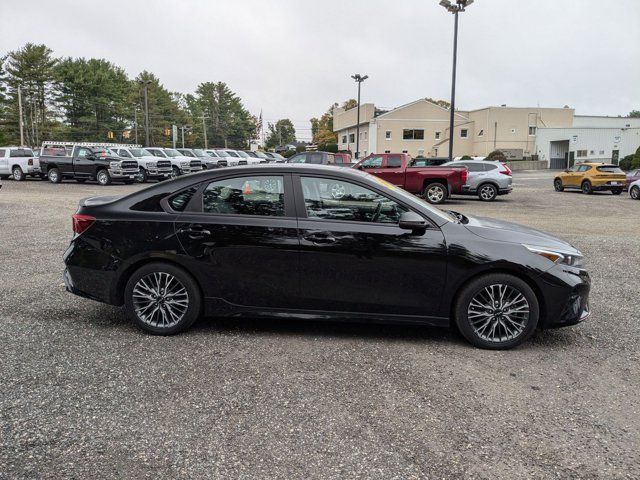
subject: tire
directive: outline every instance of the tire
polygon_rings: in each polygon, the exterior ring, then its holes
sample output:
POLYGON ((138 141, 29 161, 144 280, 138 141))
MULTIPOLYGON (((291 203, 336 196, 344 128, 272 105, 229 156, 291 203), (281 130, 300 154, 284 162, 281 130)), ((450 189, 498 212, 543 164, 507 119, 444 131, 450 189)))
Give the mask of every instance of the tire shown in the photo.
POLYGON ((96 179, 99 184, 103 186, 111 185, 112 181, 112 180, 107 170, 105 169, 99 169, 96 175, 96 179))
POLYGON ((125 288, 125 308, 127 315, 137 326, 154 335, 172 335, 188 329, 200 316, 202 299, 199 288, 194 279, 182 269, 170 264, 159 262, 155 262, 143 266, 134 272, 129 279, 125 288), (160 300, 167 292, 161 289, 163 285, 173 289, 174 295, 167 298, 174 300, 164 302, 160 300))
POLYGON ((445 202, 448 196, 448 192, 447 187, 443 184, 439 182, 434 182, 426 186, 423 191, 423 196, 425 200, 432 204, 441 204, 445 202))
POLYGON ((181 176, 181 172, 179 168, 177 166, 173 166, 172 169, 172 178, 176 178, 180 176, 181 176))
POLYGON ((593 193, 593 191, 591 183, 588 181, 583 181, 581 185, 581 190, 583 194, 589 194, 589 195, 593 193))
POLYGON ((478 187, 478 196, 481 201, 494 201, 498 194, 498 190, 494 185, 489 183, 485 183, 478 187))
POLYGON ((622 193, 622 189, 615 189, 610 192, 614 195, 620 195, 622 193))
POLYGON ((140 167, 139 170, 139 172, 136 176, 136 182, 143 183, 147 182, 148 180, 148 176, 146 171, 144 168, 140 167))
POLYGON ((76 178, 75 181, 82 184, 86 182, 86 178, 76 178))
POLYGON ((636 186, 633 186, 630 192, 630 197, 635 200, 640 200, 640 187, 636 186))
POLYGON ((496 273, 482 276, 472 281, 461 290, 454 305, 455 321, 458 328, 462 335, 474 346, 485 349, 502 350, 512 348, 524 342, 534 331, 537 325, 539 317, 539 304, 535 294, 526 282, 517 277, 507 274, 496 273), (504 305, 509 305, 509 301, 515 301, 521 312, 513 312, 509 315, 502 315, 504 305), (503 301, 503 294, 507 300, 503 301))
POLYGON ((16 166, 12 168, 12 176, 13 180, 18 181, 24 181, 26 177, 24 173, 21 168, 22 167, 16 166))
POLYGON ((554 181, 554 188, 556 192, 560 192, 564 191, 564 187, 560 178, 556 178, 554 181))
POLYGON ((62 182, 62 176, 58 168, 55 167, 48 170, 47 175, 48 178, 51 183, 58 184, 62 182))

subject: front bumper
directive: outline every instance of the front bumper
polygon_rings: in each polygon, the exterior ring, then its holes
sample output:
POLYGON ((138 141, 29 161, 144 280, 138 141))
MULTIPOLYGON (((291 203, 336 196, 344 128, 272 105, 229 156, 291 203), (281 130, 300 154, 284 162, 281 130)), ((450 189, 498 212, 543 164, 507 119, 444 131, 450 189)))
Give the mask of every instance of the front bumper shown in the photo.
POLYGON ((151 178, 166 178, 170 176, 173 170, 169 169, 156 169, 150 168, 148 169, 147 170, 147 176, 151 178))
POLYGON ((542 294, 540 309, 541 315, 541 328, 555 328, 574 325, 586 320, 590 315, 591 311, 589 302, 590 284, 590 277, 586 270, 564 265, 557 265, 537 278, 538 286, 542 294))
POLYGON ((120 169, 109 169, 109 174, 112 179, 135 179, 135 177, 138 173, 138 169, 128 169, 124 170, 120 169))

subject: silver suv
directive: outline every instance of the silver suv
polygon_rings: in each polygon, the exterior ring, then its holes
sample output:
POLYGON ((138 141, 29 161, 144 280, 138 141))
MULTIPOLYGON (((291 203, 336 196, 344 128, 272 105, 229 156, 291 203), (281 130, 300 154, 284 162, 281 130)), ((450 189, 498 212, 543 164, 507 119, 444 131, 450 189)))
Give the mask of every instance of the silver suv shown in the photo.
POLYGON ((481 201, 493 201, 499 195, 509 194, 512 190, 512 175, 511 171, 507 165, 499 161, 473 160, 455 160, 457 161, 447 162, 442 166, 466 166, 468 170, 467 182, 463 187, 461 194, 466 195, 477 195, 481 201))

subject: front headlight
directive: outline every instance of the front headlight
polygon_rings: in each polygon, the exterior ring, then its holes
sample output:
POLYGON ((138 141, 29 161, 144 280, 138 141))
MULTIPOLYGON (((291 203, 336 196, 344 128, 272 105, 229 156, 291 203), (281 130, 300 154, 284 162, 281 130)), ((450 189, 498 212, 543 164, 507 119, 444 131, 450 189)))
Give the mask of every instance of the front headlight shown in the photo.
POLYGON ((189 166, 189 161, 182 161, 180 162, 181 166, 185 167, 188 166, 189 166))
POLYGON ((157 162, 155 162, 151 161, 153 162, 148 162, 147 165, 149 168, 156 168, 157 166, 157 162))
POLYGON ((111 161, 110 164, 110 168, 112 169, 116 169, 120 167, 120 163, 118 162, 111 161))
POLYGON ((554 263, 567 265, 575 267, 582 267, 583 263, 583 255, 578 250, 568 251, 552 248, 527 245, 522 245, 531 252, 546 258, 554 263))

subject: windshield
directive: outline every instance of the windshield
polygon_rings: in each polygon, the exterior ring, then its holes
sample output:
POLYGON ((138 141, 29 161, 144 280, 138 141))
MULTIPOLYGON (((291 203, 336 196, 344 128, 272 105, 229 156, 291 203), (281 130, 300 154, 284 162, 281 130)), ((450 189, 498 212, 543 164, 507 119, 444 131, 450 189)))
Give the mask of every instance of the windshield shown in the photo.
POLYGON ((212 157, 218 157, 218 154, 213 151, 206 151, 206 154, 212 157))
POLYGON ((207 155, 204 150, 200 149, 193 149, 193 153, 198 157, 207 157, 207 155))
POLYGON ((137 148, 133 148, 129 149, 129 153, 130 152, 132 156, 139 158, 145 156, 152 156, 152 153, 146 150, 147 149, 137 148))
POLYGON ((225 153, 229 156, 238 158, 239 156, 236 152, 232 151, 225 151, 225 153))
POLYGON ((242 151, 237 151, 237 152, 239 156, 244 158, 248 158, 249 156, 246 152, 242 151))
POLYGON ((181 153, 176 150, 166 148, 168 149, 164 149, 164 153, 169 157, 173 157, 171 158, 183 156, 181 153))

